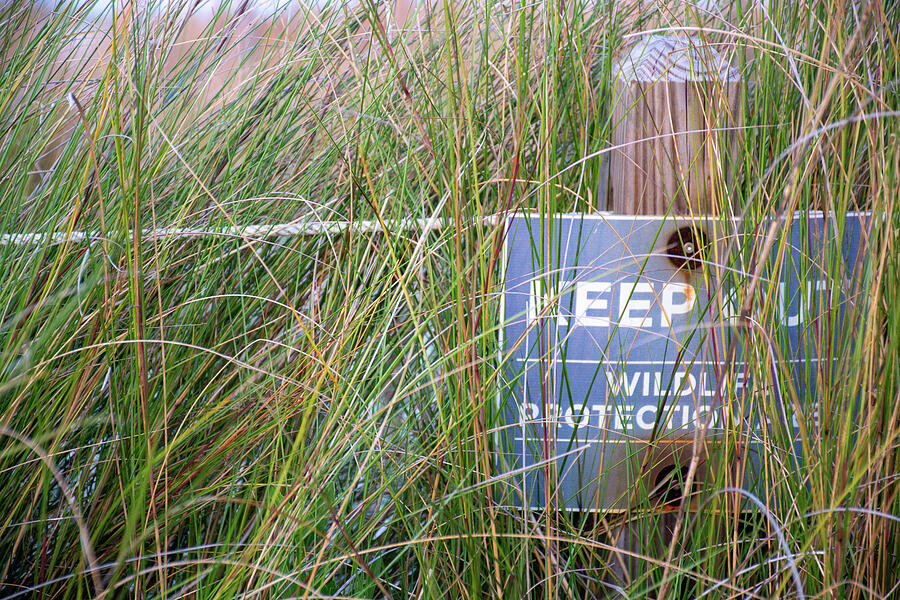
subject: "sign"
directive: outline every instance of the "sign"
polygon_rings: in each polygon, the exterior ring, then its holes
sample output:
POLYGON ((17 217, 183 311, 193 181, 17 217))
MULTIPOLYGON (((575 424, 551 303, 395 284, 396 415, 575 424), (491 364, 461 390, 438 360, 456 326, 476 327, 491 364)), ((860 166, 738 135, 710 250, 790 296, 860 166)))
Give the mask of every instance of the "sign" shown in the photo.
POLYGON ((698 477, 712 469, 736 467, 742 481, 752 471, 759 440, 779 440, 796 462, 801 432, 815 430, 815 380, 824 377, 816 366, 837 358, 822 350, 838 329, 848 305, 859 311, 858 275, 868 215, 853 213, 836 223, 820 214, 797 216, 774 248, 757 287, 750 319, 741 320, 740 312, 769 224, 745 232, 736 220, 600 215, 515 215, 506 222, 502 308, 501 394, 498 400, 500 465, 511 503, 539 510, 551 505, 572 510, 625 510, 638 498, 681 499, 672 482, 685 476, 698 426, 704 429, 704 441, 728 445, 729 465, 705 451, 698 477), (790 402, 781 391, 792 384, 794 393, 790 402))

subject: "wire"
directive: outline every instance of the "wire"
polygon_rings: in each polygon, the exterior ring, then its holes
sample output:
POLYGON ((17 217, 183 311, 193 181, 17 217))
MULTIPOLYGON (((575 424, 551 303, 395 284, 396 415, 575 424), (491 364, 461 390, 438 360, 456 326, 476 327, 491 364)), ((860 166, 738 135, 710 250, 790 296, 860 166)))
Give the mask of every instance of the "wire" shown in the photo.
MULTIPOLYGON (((456 223, 443 219, 407 219, 388 223, 383 226, 381 222, 373 220, 355 221, 322 221, 302 220, 279 224, 252 225, 244 227, 228 227, 215 229, 193 228, 171 228, 143 229, 143 239, 159 239, 179 237, 205 237, 218 236, 265 239, 273 237, 331 235, 349 232, 359 233, 415 231, 426 232, 439 230, 456 223)), ((0 235, 0 246, 58 244, 88 242, 103 239, 104 235, 100 232, 72 231, 74 232, 10 233, 0 235)), ((490 216, 480 220, 489 224, 495 222, 495 217, 490 216)))

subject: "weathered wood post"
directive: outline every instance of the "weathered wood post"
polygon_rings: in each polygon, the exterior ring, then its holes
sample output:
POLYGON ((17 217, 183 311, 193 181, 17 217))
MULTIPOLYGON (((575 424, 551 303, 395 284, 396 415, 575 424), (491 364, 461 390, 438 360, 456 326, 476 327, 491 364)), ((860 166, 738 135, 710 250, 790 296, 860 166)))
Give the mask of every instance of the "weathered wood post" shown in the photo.
POLYGON ((714 49, 696 38, 653 36, 638 43, 614 68, 615 80, 612 143, 614 149, 610 156, 609 206, 613 212, 621 214, 662 215, 720 214, 723 200, 721 183, 727 179, 735 161, 723 154, 723 145, 734 153, 737 147, 734 127, 742 124, 741 111, 742 83, 736 70, 714 49), (729 143, 720 144, 723 136, 729 143))
MULTIPOLYGON (((737 71, 714 49, 696 38, 651 36, 638 43, 615 67, 612 144, 608 181, 609 208, 617 214, 690 216, 730 214, 727 192, 729 181, 737 163, 739 128, 743 123, 742 110, 743 85, 737 71)), ((618 547, 639 554, 664 554, 672 538, 676 514, 664 514, 652 524, 641 520, 626 522, 617 539, 618 547)), ((641 458, 641 477, 648 478, 647 487, 666 474, 685 476, 691 456, 691 445, 662 442, 658 445, 650 444, 641 458)), ((615 571, 626 579, 647 566, 640 561, 624 559, 615 571)), ((668 491, 666 504, 682 494, 678 488, 668 491)), ((703 472, 695 472, 695 481, 702 481, 703 472)))

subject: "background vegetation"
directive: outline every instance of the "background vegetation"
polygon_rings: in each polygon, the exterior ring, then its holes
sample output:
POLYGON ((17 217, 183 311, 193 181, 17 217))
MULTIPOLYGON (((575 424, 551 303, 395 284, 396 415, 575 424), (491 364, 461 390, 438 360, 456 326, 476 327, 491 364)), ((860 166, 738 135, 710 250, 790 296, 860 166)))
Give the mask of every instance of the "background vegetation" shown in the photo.
MULTIPOLYGON (((0 597, 259 597, 458 598, 583 597, 896 597, 900 553, 897 449, 900 432, 900 257, 897 4, 876 1, 773 2, 685 20, 684 7, 610 3, 443 4, 402 32, 384 26, 384 9, 373 4, 259 20, 236 5, 191 30, 176 10, 90 15, 74 1, 46 12, 16 0, 0 6, 0 273, 0 597), (674 33, 699 21, 749 80, 740 178, 724 182, 723 214, 744 215, 750 227, 785 210, 871 210, 878 216, 863 281, 869 298, 836 333, 839 372, 821 387, 819 427, 807 435, 803 468, 769 461, 770 497, 729 511, 717 477, 695 484, 706 508, 678 515, 679 533, 670 544, 636 544, 631 569, 621 569, 616 534, 625 516, 523 511, 498 490, 494 448, 501 226, 485 217, 519 210, 592 212, 605 208, 602 156, 610 133, 611 63, 638 31, 659 27, 674 33), (266 235, 270 224, 325 225, 313 234, 266 235), (400 226, 417 218, 440 227, 400 226)), ((772 320, 771 287, 763 280, 742 299, 763 326, 772 320)), ((771 376, 771 357, 760 350, 758 380, 790 394, 790 380, 771 376)))

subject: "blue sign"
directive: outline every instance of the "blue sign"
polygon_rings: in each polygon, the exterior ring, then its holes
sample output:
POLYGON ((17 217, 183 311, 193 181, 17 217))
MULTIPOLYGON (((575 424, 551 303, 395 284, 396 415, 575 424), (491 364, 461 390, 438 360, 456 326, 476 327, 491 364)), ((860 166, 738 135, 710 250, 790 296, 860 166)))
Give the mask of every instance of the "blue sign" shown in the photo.
POLYGON ((698 427, 703 429, 704 455, 700 471, 734 466, 717 463, 707 444, 727 442, 741 478, 752 472, 759 438, 786 440, 786 450, 796 461, 802 432, 816 430, 815 380, 835 357, 831 340, 848 306, 858 311, 863 298, 857 286, 870 216, 855 212, 837 219, 819 214, 797 216, 776 242, 757 282, 749 313, 741 315, 769 224, 747 232, 737 220, 599 215, 516 215, 507 220, 505 231, 502 346, 498 438, 507 502, 534 509, 625 510, 636 497, 651 498, 665 479, 684 475, 698 427), (790 379, 791 398, 783 397, 784 378, 790 379))

